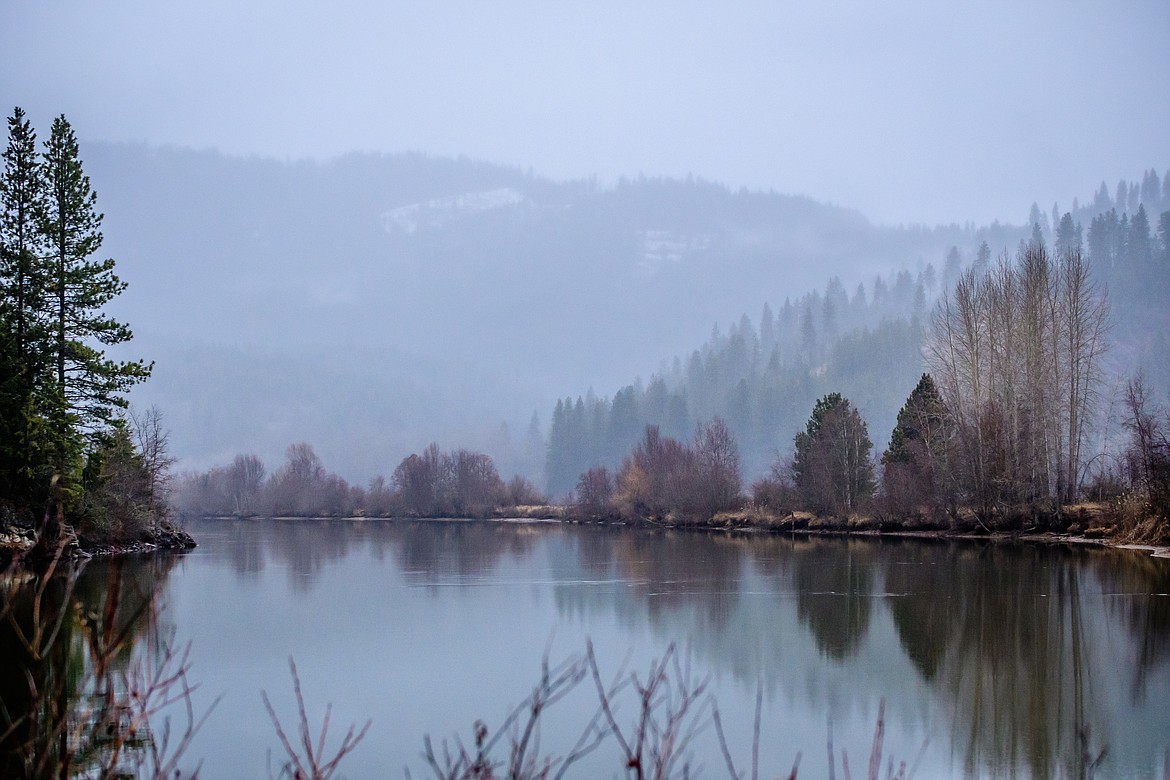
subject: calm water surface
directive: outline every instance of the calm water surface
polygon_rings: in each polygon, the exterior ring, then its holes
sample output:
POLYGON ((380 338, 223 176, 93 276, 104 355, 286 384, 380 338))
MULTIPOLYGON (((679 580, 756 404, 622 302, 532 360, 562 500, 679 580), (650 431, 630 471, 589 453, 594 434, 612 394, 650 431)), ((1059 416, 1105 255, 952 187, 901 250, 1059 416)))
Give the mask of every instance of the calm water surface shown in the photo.
MULTIPOLYGON (((536 524, 328 520, 200 522, 189 527, 201 544, 164 574, 162 622, 180 644, 190 641, 198 705, 223 697, 189 753, 203 760, 203 777, 265 777, 281 754, 259 694, 265 690, 283 717, 296 713, 286 660, 295 657, 312 717, 317 721, 331 701, 336 736, 351 722, 374 721, 366 739, 341 767, 348 778, 428 776, 420 756, 424 738, 468 740, 477 718, 492 728, 533 689, 545 653, 555 662, 581 654, 591 638, 606 678, 623 668, 639 672, 676 642, 697 678, 708 677, 739 768, 748 770, 757 685, 763 688, 761 775, 785 775, 800 752, 800 777, 828 777, 827 740, 847 752, 855 775, 865 773, 880 700, 886 700, 885 755, 917 765, 916 777, 1052 777, 1068 771, 1079 752, 1078 734, 1088 727, 1094 748, 1108 747, 1102 777, 1160 777, 1170 744, 1170 562, 1124 551, 998 544, 728 536, 536 524)), ((568 749, 596 706, 591 689, 581 688, 550 712, 540 748, 554 754, 568 749)), ((620 761, 611 741, 578 766, 573 777, 620 777, 620 761)), ((727 777, 710 727, 693 742, 694 762, 706 777, 727 777)), ((633 719, 633 700, 627 699, 618 719, 633 719)))

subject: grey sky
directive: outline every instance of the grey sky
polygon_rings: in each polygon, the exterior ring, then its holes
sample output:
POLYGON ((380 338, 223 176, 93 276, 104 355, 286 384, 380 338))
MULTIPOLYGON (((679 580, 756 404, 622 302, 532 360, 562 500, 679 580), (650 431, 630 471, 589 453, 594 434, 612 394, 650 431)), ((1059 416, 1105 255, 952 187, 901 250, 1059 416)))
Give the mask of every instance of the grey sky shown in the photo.
POLYGON ((83 139, 144 141, 286 157, 326 157, 353 150, 420 151, 514 164, 554 178, 692 174, 728 184, 800 194, 853 207, 879 222, 1022 221, 1033 199, 1046 209, 1090 195, 1102 180, 1138 179, 1145 168, 1170 166, 1170 3, 794 3, 462 2, 215 0, 191 2, 56 0, 50 3, 5 2, 0 9, 0 101, 24 107, 44 134, 53 115, 65 112, 83 139))

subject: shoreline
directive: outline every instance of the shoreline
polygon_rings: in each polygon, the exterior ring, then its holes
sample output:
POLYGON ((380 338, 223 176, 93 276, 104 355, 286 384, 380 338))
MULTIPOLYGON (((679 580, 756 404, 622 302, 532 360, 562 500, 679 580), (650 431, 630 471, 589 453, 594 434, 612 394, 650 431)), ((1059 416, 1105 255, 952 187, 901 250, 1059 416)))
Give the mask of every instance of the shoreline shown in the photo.
MULTIPOLYGON (((140 538, 124 542, 84 542, 75 536, 63 546, 61 558, 67 560, 80 560, 165 553, 184 553, 198 546, 197 540, 182 526, 171 521, 165 521, 147 530, 140 538)), ((35 565, 41 558, 29 558, 35 546, 35 532, 26 528, 10 528, 0 532, 0 569, 5 569, 13 565, 22 566, 35 565)))
POLYGON ((786 534, 808 536, 910 539, 929 541, 945 541, 1084 545, 1149 553, 1149 557, 1170 559, 1170 545, 1144 544, 1116 538, 1107 535, 1049 531, 1011 531, 993 530, 981 533, 957 529, 911 529, 897 530, 866 527, 851 528, 827 523, 821 526, 793 523, 732 523, 713 518, 705 523, 644 520, 640 522, 602 518, 571 517, 565 514, 563 507, 557 512, 542 513, 506 512, 494 513, 490 516, 429 517, 333 516, 202 516, 194 519, 211 522, 231 521, 275 520, 286 523, 330 521, 359 522, 417 522, 458 524, 463 523, 551 525, 555 524, 609 526, 655 530, 669 530, 735 534, 786 534))

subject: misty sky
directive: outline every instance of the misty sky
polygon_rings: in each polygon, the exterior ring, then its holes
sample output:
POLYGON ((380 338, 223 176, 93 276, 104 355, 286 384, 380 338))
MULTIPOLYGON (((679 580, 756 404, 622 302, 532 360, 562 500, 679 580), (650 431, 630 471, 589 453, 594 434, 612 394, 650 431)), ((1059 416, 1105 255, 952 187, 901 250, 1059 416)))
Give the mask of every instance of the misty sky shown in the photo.
POLYGON ((53 115, 65 113, 83 140, 133 140, 283 157, 327 157, 350 151, 420 151, 513 164, 556 179, 596 176, 605 184, 625 175, 698 176, 738 186, 798 194, 857 208, 877 222, 1023 221, 1033 199, 1046 209, 1091 195, 1102 180, 1139 179, 1145 168, 1170 166, 1170 2, 901 3, 445 2, 222 0, 192 2, 54 0, 0 4, 0 98, 5 116, 21 104, 44 135, 53 115))

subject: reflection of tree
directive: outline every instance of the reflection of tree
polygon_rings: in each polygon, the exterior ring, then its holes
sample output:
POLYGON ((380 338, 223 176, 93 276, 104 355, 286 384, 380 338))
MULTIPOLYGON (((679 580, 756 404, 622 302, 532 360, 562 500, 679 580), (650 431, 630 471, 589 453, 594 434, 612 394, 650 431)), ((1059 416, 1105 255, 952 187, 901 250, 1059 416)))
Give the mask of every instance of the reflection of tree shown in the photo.
POLYGON ((240 578, 251 578, 264 569, 267 560, 287 569, 290 585, 296 593, 308 592, 326 568, 339 563, 356 549, 365 546, 376 560, 382 560, 390 549, 406 579, 419 582, 436 582, 448 577, 473 578, 489 574, 506 554, 521 557, 529 554, 537 538, 559 532, 555 527, 483 522, 322 519, 272 520, 207 520, 207 527, 223 538, 213 542, 223 546, 222 552, 240 578))
POLYGON ((686 606, 694 605, 707 619, 703 630, 722 631, 737 602, 741 568, 740 551, 719 537, 697 538, 691 531, 652 533, 634 531, 615 537, 612 552, 614 563, 619 576, 631 582, 636 592, 646 597, 650 619, 656 622, 686 606))
POLYGON ((441 521, 437 522, 395 522, 386 526, 396 542, 395 553, 406 579, 417 582, 433 583, 454 577, 459 580, 480 578, 490 573, 505 556, 525 557, 529 555, 537 539, 554 531, 550 528, 496 523, 441 521))
MULTIPOLYGON (((0 586, 0 653, 5 661, 0 667, 0 777, 97 776, 153 776, 173 768, 166 755, 166 739, 151 731, 151 718, 167 698, 185 695, 185 664, 165 650, 155 608, 157 594, 175 559, 168 557, 124 565, 120 560, 80 566, 56 560, 43 575, 14 569, 0 586), (134 649, 145 639, 146 654, 140 659, 134 649)), ((191 729, 169 746, 181 750, 191 729)))
POLYGON ((952 599, 953 583, 951 577, 952 569, 944 563, 956 548, 949 544, 936 545, 928 542, 914 542, 906 545, 893 545, 886 561, 886 590, 889 595, 889 606, 902 648, 927 681, 933 680, 944 658, 953 634, 955 613, 952 599), (903 561, 896 552, 922 555, 925 560, 903 561))
POLYGON ((347 520, 298 520, 275 520, 260 526, 259 530, 263 535, 264 543, 272 559, 287 566, 290 584, 295 592, 302 593, 307 592, 325 567, 343 559, 349 552, 354 530, 347 520))
POLYGON ((869 626, 873 585, 873 554, 876 544, 817 540, 799 547, 794 563, 794 582, 797 587, 797 608, 799 620, 808 625, 820 650, 834 659, 843 659, 855 653, 869 626))
POLYGON ((1163 664, 1170 664, 1170 596, 1170 562, 1147 556, 1143 553, 1128 557, 1133 560, 1117 561, 1117 555, 1102 551, 1093 558, 1095 569, 1111 595, 1105 602, 1109 612, 1122 620, 1136 644, 1136 656, 1129 665, 1134 671, 1132 687, 1135 700, 1145 690, 1147 678, 1154 667, 1163 664))
POLYGON ((930 545, 917 548, 919 566, 890 565, 886 581, 891 594, 891 608, 901 643, 922 673, 945 693, 954 710, 953 738, 969 772, 979 773, 985 766, 1013 774, 1025 766, 1032 777, 1048 777, 1075 768, 1062 765, 1082 754, 1077 739, 1085 726, 1104 723, 1104 713, 1094 709, 1093 682, 1094 657, 1086 626, 1083 551, 1003 545, 930 545))
POLYGON ((886 581, 891 612, 901 644, 923 675, 953 708, 953 740, 969 771, 977 774, 992 766, 996 774, 1027 772, 1033 776, 1052 776, 1065 772, 1080 775, 1083 752, 1078 739, 1087 727, 1102 743, 1118 739, 1116 714, 1109 712, 1109 688, 1117 686, 1119 670, 1134 669, 1134 697, 1147 690, 1147 675, 1153 665, 1170 660, 1170 603, 1152 595, 1170 590, 1170 569, 1164 562, 1101 549, 1004 545, 908 543, 897 547, 898 557, 887 562, 886 581), (1128 627, 1136 642, 1133 661, 1115 654, 1119 644, 1110 641, 1119 622, 1128 627))
POLYGON ((256 533, 253 521, 235 521, 223 520, 216 522, 217 527, 226 528, 225 533, 230 537, 230 542, 227 546, 227 555, 236 574, 242 579, 255 579, 264 568, 264 559, 260 536, 256 533))

